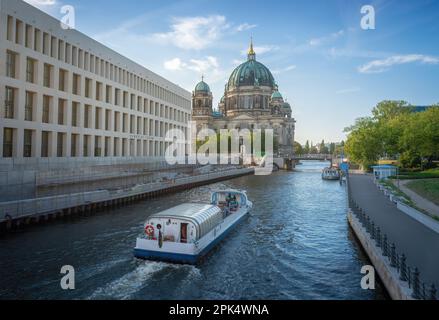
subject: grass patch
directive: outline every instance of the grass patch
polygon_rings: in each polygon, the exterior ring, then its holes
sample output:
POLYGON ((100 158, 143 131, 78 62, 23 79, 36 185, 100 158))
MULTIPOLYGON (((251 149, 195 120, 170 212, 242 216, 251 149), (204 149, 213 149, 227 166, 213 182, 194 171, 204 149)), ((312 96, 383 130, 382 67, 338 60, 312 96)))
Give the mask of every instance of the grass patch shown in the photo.
POLYGON ((439 179, 435 179, 431 180, 413 181, 407 184, 407 187, 417 193, 421 196, 429 200, 437 205, 439 205, 439 179))
POLYGON ((407 205, 414 207, 415 205, 411 198, 401 191, 394 183, 394 181, 389 179, 390 180, 380 180, 380 184, 387 188, 391 190, 394 195, 403 199, 403 202, 407 205))
MULTIPOLYGON (((401 200, 404 204, 409 206, 430 217, 439 222, 439 216, 433 215, 419 207, 414 203, 410 197, 399 189, 396 185, 397 181, 389 179, 387 180, 380 180, 380 184, 390 189, 395 196, 400 197, 401 200)), ((414 181, 410 183, 420 183, 424 181, 418 181, 414 181)), ((434 180, 429 180, 426 182, 431 182, 434 180)))
MULTIPOLYGON (((399 179, 409 180, 424 179, 439 179, 439 168, 435 168, 437 169, 432 169, 420 172, 411 172, 405 171, 407 172, 401 172, 399 176, 399 179)), ((390 177, 393 179, 397 179, 397 177, 390 177)))

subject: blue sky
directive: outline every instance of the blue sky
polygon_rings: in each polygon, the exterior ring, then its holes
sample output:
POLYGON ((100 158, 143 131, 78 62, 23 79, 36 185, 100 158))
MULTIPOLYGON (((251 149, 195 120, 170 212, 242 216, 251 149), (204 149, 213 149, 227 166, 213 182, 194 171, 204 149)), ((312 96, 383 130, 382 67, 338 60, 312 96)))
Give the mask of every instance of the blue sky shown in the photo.
POLYGON ((190 91, 204 74, 213 92, 216 106, 224 91, 224 86, 234 68, 246 59, 245 53, 252 35, 258 60, 271 69, 283 95, 291 103, 297 123, 296 135, 299 142, 303 143, 308 139, 316 143, 322 140, 337 141, 346 138, 342 130, 353 123, 356 118, 367 115, 379 101, 387 99, 405 100, 416 105, 429 105, 439 102, 439 1, 425 0, 364 1, 356 0, 271 1, 247 0, 180 0, 176 1, 138 0, 27 0, 57 18, 62 18, 61 5, 71 5, 75 8, 77 29, 190 91), (372 5, 376 12, 376 30, 362 30, 360 26, 362 5, 372 5))

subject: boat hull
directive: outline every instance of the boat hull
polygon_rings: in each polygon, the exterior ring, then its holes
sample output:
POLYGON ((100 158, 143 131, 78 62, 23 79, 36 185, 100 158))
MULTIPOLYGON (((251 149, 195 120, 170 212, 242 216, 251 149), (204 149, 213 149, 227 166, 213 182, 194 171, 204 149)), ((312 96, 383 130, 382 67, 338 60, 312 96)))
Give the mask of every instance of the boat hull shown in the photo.
POLYGON ((250 206, 241 212, 228 217, 225 221, 200 240, 198 245, 194 244, 184 244, 168 243, 164 242, 162 248, 158 248, 157 241, 152 241, 144 239, 137 239, 137 244, 134 253, 135 257, 142 259, 168 262, 186 264, 197 264, 203 256, 204 256, 208 253, 226 237, 248 214, 251 208, 250 206), (227 221, 227 219, 233 217, 234 219, 227 221))
POLYGON ((323 180, 331 181, 335 181, 340 180, 340 177, 322 177, 323 180))

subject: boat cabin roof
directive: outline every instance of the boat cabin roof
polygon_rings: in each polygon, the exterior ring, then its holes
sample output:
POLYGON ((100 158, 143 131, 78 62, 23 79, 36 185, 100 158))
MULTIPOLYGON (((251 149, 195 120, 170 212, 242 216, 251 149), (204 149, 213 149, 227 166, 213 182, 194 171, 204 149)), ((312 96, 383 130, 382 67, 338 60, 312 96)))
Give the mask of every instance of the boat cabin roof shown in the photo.
POLYGON ((180 219, 184 220, 188 220, 199 223, 203 221, 208 219, 213 216, 217 215, 221 210, 216 206, 207 204, 193 203, 185 203, 180 205, 150 216, 149 219, 158 218, 180 219))

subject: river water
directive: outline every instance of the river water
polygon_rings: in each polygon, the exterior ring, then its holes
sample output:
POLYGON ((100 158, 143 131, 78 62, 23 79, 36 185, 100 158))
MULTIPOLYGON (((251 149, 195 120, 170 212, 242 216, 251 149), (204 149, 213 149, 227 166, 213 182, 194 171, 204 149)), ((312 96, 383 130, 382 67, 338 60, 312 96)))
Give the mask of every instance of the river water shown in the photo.
POLYGON ((376 291, 364 291, 360 286, 362 266, 370 263, 349 228, 346 217, 347 203, 345 187, 336 182, 322 181, 320 173, 326 163, 306 162, 297 167, 298 172, 281 172, 268 176, 248 176, 137 203, 129 206, 100 213, 90 217, 77 218, 29 228, 0 238, 0 299, 356 299, 383 299, 388 298, 378 280, 376 291), (143 223, 149 215, 185 202, 209 201, 209 190, 226 187, 247 189, 249 198, 254 202, 254 207, 249 216, 217 247, 197 266, 190 266, 138 260, 132 256, 136 238, 143 232, 143 223), (64 264, 75 267, 76 290, 63 291, 60 286, 61 275, 60 270, 64 264))

